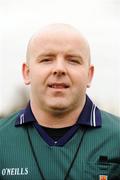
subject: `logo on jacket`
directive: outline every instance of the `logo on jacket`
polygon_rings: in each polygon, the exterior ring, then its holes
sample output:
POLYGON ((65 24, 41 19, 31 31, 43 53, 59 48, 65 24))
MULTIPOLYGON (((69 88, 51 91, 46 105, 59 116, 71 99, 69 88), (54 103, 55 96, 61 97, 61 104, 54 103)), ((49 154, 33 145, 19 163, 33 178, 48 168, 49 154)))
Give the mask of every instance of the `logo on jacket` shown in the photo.
POLYGON ((108 180, 108 176, 104 175, 100 175, 99 178, 99 180, 108 180))
POLYGON ((2 170, 1 174, 2 172, 2 176, 8 176, 13 175, 11 176, 22 175, 28 175, 28 168, 6 168, 2 169, 2 170))

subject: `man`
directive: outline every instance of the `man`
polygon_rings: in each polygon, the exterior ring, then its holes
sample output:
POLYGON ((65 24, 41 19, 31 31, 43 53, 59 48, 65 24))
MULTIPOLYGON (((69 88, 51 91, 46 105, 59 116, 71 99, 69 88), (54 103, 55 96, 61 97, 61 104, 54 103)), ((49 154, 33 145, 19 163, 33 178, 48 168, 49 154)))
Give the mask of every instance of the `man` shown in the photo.
POLYGON ((29 42, 27 50, 26 63, 24 63, 22 68, 24 80, 26 85, 30 85, 30 101, 25 109, 12 115, 4 120, 0 120, 0 179, 3 180, 41 180, 97 180, 115 180, 120 179, 120 148, 119 144, 120 140, 120 122, 118 117, 101 110, 94 104, 86 94, 86 90, 90 85, 94 71, 94 67, 91 63, 90 58, 90 51, 88 43, 79 31, 69 25, 61 24, 54 24, 46 27, 32 37, 29 42))

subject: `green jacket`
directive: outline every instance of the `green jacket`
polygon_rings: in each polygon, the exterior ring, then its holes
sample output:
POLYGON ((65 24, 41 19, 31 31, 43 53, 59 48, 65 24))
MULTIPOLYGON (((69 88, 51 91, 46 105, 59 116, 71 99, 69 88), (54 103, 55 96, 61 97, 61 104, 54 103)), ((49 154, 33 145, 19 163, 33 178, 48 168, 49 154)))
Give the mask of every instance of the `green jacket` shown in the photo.
POLYGON ((63 147, 50 146, 46 143, 44 141, 33 126, 27 126, 15 127, 15 121, 18 113, 14 114, 9 117, 5 119, 0 120, 0 180, 42 180, 32 151, 28 137, 28 130, 33 145, 38 162, 45 177, 45 180, 63 180, 72 160, 81 138, 82 138, 83 132, 85 132, 77 157, 71 170, 69 175, 68 180, 102 180, 102 176, 104 175, 105 180, 116 180, 120 179, 120 123, 119 118, 111 114, 101 111, 102 121, 102 127, 98 128, 86 127, 81 127, 71 139, 63 147))

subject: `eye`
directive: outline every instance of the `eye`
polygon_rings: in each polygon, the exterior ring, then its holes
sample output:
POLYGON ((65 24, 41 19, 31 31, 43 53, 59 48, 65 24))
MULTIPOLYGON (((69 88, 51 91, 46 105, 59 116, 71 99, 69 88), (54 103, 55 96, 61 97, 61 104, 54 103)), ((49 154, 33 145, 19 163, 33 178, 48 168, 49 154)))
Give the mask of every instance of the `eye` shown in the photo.
POLYGON ((53 60, 50 58, 45 58, 40 61, 42 62, 48 62, 53 60))
POLYGON ((51 63, 53 60, 53 58, 42 58, 37 61, 40 63, 51 63))
POLYGON ((81 64, 80 60, 76 59, 68 59, 69 63, 74 64, 81 64))
POLYGON ((68 55, 67 54, 66 59, 68 62, 69 63, 73 65, 79 65, 83 64, 83 60, 81 56, 77 55, 68 55))

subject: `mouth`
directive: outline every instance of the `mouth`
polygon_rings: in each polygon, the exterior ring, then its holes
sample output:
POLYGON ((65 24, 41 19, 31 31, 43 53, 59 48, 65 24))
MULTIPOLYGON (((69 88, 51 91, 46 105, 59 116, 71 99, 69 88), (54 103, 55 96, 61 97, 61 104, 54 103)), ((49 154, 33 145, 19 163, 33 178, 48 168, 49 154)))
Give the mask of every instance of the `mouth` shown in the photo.
POLYGON ((69 88, 69 85, 65 83, 52 83, 47 85, 49 86, 47 87, 54 89, 65 89, 69 88))

